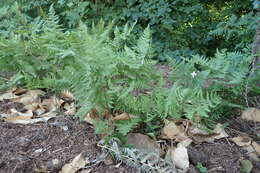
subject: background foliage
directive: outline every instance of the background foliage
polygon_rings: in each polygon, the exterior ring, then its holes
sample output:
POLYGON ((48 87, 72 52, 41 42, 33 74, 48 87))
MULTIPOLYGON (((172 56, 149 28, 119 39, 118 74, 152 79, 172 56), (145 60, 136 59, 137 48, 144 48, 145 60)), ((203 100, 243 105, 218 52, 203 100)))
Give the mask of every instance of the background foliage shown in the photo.
MULTIPOLYGON (((251 44, 256 27, 256 17, 252 5, 256 6, 258 2, 236 0, 226 1, 220 0, 214 1, 208 0, 204 1, 198 0, 123 0, 116 1, 112 0, 48 0, 44 1, 36 0, 34 1, 28 0, 19 1, 19 9, 28 16, 34 18, 38 16, 45 16, 51 3, 60 19, 60 23, 68 30, 76 27, 81 20, 88 25, 98 21, 101 17, 106 22, 114 20, 120 29, 126 22, 133 23, 137 21, 134 31, 135 35, 139 35, 141 31, 149 24, 153 37, 153 46, 155 50, 154 57, 163 60, 168 55, 177 58, 182 55, 190 55, 193 53, 197 53, 209 56, 213 56, 215 52, 216 48, 221 49, 225 48, 230 49, 236 48, 239 52, 246 45, 251 44)), ((13 2, 14 1, 8 0, 6 4, 13 2)))

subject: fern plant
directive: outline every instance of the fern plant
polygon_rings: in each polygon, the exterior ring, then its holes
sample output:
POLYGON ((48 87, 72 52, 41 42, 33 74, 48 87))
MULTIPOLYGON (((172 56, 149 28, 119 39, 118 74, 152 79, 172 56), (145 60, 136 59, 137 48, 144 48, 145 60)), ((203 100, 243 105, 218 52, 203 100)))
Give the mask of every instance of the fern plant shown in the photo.
POLYGON ((164 119, 186 117, 193 120, 196 116, 206 117, 219 106, 224 104, 239 103, 229 99, 231 95, 238 99, 244 89, 245 78, 250 60, 248 51, 242 52, 234 52, 218 51, 213 59, 209 59, 196 55, 191 59, 186 59, 182 61, 172 60, 173 71, 172 76, 173 87, 164 89, 162 75, 153 67, 156 62, 151 59, 153 52, 151 44, 151 33, 148 26, 137 40, 131 35, 134 25, 126 25, 121 29, 114 26, 112 22, 106 26, 103 20, 89 28, 81 22, 76 30, 65 31, 59 24, 59 20, 51 6, 48 16, 29 21, 19 27, 14 28, 9 34, 0 36, 0 66, 3 71, 15 71, 16 75, 12 78, 13 82, 6 83, 2 80, 2 89, 18 82, 23 82, 28 88, 46 88, 58 91, 65 89, 72 89, 78 101, 78 108, 77 116, 82 118, 90 112, 95 109, 103 122, 97 124, 96 132, 103 133, 105 128, 111 134, 115 132, 122 136, 137 127, 143 127, 145 132, 152 132, 161 126, 164 119), (105 114, 110 114, 117 111, 126 112, 136 115, 135 119, 117 122, 111 125, 111 120, 107 120, 105 114))
POLYGON ((176 61, 172 61, 173 70, 172 75, 172 79, 177 82, 174 84, 176 85, 184 90, 188 93, 187 97, 193 101, 189 101, 190 105, 186 106, 187 110, 192 110, 193 108, 197 108, 195 112, 191 112, 190 116, 196 112, 201 116, 208 117, 208 113, 212 112, 217 109, 221 109, 222 106, 239 107, 243 105, 243 96, 245 89, 246 81, 246 77, 248 73, 249 67, 248 69, 251 60, 249 51, 247 49, 243 52, 228 52, 225 50, 221 50, 223 51, 218 51, 212 59, 208 59, 202 56, 195 55, 190 59, 183 59, 185 60, 180 62, 176 61), (197 103, 201 103, 201 105, 196 105, 197 103))

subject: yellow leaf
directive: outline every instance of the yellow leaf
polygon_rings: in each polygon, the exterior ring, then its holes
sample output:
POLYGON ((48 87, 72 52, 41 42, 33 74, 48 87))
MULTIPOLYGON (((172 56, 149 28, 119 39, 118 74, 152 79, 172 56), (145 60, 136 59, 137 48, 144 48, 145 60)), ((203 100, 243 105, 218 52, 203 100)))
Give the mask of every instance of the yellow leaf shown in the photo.
POLYGON ((246 146, 250 145, 252 141, 250 137, 246 136, 237 136, 239 137, 235 137, 231 139, 239 146, 246 146))
POLYGON ((113 118, 113 121, 126 120, 128 120, 134 118, 135 116, 124 112, 124 113, 121 114, 116 116, 116 117, 113 118))
POLYGON ((61 173, 74 173, 78 171, 78 170, 82 168, 88 163, 90 162, 84 158, 82 154, 82 153, 78 155, 72 160, 72 162, 67 164, 62 167, 61 173))
POLYGON ((260 110, 255 108, 250 108, 242 112, 242 119, 255 121, 260 122, 260 110))

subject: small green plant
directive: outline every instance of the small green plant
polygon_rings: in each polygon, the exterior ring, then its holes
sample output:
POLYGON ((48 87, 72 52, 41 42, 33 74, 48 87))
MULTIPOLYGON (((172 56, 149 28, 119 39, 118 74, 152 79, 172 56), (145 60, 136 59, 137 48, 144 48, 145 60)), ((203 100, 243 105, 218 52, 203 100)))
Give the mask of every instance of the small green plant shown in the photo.
POLYGON ((201 173, 207 173, 208 172, 207 168, 202 165, 201 163, 197 163, 196 167, 200 172, 201 173))

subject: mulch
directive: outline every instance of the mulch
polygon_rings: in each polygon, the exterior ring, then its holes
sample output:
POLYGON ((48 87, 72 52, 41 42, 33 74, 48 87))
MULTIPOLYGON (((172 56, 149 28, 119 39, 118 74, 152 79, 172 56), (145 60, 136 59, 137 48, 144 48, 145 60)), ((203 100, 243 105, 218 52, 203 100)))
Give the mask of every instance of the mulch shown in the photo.
MULTIPOLYGON (((63 165, 70 162, 75 156, 83 152, 85 157, 87 157, 90 161, 94 161, 101 153, 100 148, 97 147, 98 137, 94 134, 93 127, 87 123, 81 122, 70 117, 59 117, 45 123, 41 123, 28 125, 14 124, 4 122, 0 122, 0 173, 28 173, 39 172, 46 169, 51 172, 59 172, 63 165), (59 164, 52 166, 52 160, 58 160, 59 164)), ((122 173, 131 172, 133 169, 124 165, 117 167, 115 165, 107 165, 105 163, 101 163, 91 166, 93 173, 122 173)))

